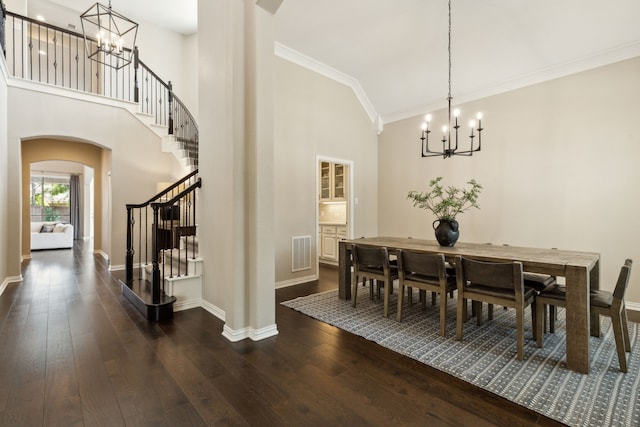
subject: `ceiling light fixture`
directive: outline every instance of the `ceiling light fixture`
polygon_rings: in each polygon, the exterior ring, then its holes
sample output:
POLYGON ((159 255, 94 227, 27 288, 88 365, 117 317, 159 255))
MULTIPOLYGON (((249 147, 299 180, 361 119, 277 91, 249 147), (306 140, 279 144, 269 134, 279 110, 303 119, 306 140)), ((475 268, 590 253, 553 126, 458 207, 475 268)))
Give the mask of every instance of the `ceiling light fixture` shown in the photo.
POLYGON ((122 15, 112 10, 111 1, 109 0, 108 8, 98 2, 80 16, 87 54, 89 58, 105 65, 118 69, 131 63, 137 34, 138 24, 122 15))
POLYGON ((448 125, 442 126, 443 135, 442 140, 442 150, 432 150, 429 146, 429 134, 432 132, 430 127, 432 118, 431 114, 425 115, 425 121, 422 125, 422 134, 421 138, 422 144, 422 157, 430 157, 441 156, 446 159, 455 155, 472 156, 474 152, 481 150, 481 133, 483 129, 481 125, 482 113, 477 113, 477 129, 475 121, 470 121, 470 145, 469 150, 459 151, 458 140, 458 130, 460 127, 458 123, 458 118, 460 114, 460 110, 456 108, 453 112, 454 119, 454 125, 451 127, 452 119, 451 101, 453 100, 451 93, 451 0, 449 0, 448 53, 449 60, 448 67, 449 71, 448 78, 448 125), (452 146, 452 134, 451 129, 454 129, 455 144, 452 146), (478 141, 477 147, 474 147, 474 139, 477 135, 478 141), (474 134, 474 129, 477 134, 474 134))

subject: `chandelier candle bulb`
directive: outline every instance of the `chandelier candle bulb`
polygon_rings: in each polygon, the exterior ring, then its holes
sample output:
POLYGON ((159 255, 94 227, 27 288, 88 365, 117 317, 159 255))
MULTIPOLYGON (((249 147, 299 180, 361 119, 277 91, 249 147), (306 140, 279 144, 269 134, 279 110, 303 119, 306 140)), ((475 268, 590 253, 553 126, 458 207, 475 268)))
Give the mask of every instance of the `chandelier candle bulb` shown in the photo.
POLYGON ((458 118, 461 110, 457 108, 452 110, 451 106, 453 98, 451 94, 451 67, 452 63, 451 56, 451 0, 449 0, 448 5, 448 67, 448 95, 446 99, 448 106, 448 126, 453 123, 454 134, 452 136, 449 128, 449 134, 447 134, 448 127, 443 126, 443 146, 442 151, 431 149, 429 145, 429 123, 431 120, 431 114, 425 115, 426 123, 426 128, 423 123, 421 140, 422 144, 421 157, 430 157, 441 156, 445 159, 455 155, 466 156, 472 156, 474 152, 480 151, 481 141, 480 142, 482 129, 481 122, 482 114, 478 112, 478 126, 476 130, 478 139, 478 146, 474 148, 474 128, 475 123, 471 125, 470 144, 469 148, 465 150, 463 149, 459 150, 458 139, 458 131, 459 127, 458 118), (452 113, 455 120, 452 121, 452 113), (452 141, 453 137, 455 137, 455 141, 452 141))

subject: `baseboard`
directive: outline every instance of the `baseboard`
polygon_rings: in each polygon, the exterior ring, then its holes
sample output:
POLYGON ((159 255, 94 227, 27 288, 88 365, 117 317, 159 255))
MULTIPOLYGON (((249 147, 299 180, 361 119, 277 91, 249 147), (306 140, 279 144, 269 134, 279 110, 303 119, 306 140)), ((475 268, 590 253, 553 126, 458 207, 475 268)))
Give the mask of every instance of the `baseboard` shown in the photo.
POLYGON ((202 300, 201 303, 201 307, 211 314, 213 315, 224 322, 226 321, 226 316, 225 311, 221 309, 213 304, 209 303, 208 301, 202 300))
POLYGON ((625 300, 625 304, 627 311, 628 320, 633 322, 640 323, 640 303, 630 302, 626 302, 625 300))
POLYGON ((252 329, 250 337, 253 341, 257 341, 271 337, 279 334, 276 323, 272 325, 258 329, 252 329))
POLYGON ((258 329, 254 329, 250 327, 246 327, 238 330, 232 330, 228 325, 224 325, 222 335, 230 341, 235 342, 248 338, 252 339, 253 341, 257 341, 271 337, 272 337, 278 334, 276 323, 272 325, 258 329))
POLYGON ((25 262, 24 261, 32 259, 32 256, 30 255, 21 255, 21 262, 25 262))
POLYGON ((318 280, 318 276, 317 274, 315 275, 311 275, 293 279, 282 281, 276 283, 275 288, 278 289, 282 288, 296 285, 310 282, 316 280, 318 280))
POLYGON ((14 283, 21 282, 23 279, 21 275, 19 276, 7 277, 0 286, 0 294, 1 296, 10 283, 14 283))
POLYGON ((194 308, 202 307, 202 301, 198 299, 193 299, 195 300, 182 301, 178 300, 178 302, 174 303, 174 311, 179 311, 186 310, 194 308))
POLYGON ((111 271, 120 271, 125 270, 125 265, 113 265, 109 264, 108 270, 111 271))
POLYGON ((239 330, 232 330, 229 326, 225 324, 223 328, 222 335, 230 341, 233 342, 237 342, 250 337, 250 328, 246 327, 239 330))
POLYGON ((101 250, 94 250, 93 253, 101 256, 108 262, 109 262, 109 258, 108 254, 107 254, 101 250))

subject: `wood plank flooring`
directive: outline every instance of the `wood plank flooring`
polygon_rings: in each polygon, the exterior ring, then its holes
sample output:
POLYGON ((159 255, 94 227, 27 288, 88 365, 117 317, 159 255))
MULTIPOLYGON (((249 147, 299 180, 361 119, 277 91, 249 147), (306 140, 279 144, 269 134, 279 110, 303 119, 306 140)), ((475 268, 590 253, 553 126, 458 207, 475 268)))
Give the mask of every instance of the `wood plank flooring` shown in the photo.
POLYGON ((176 313, 173 321, 151 325, 121 295, 118 283, 107 270, 104 260, 78 245, 72 250, 34 252, 31 260, 24 263, 22 284, 11 284, 0 298, 0 426, 197 426, 201 425, 244 426, 502 426, 561 425, 553 421, 503 399, 370 342, 281 306, 280 301, 337 287, 337 270, 323 266, 320 281, 278 290, 276 312, 279 335, 265 340, 230 343, 221 334, 223 323, 201 308, 176 313))

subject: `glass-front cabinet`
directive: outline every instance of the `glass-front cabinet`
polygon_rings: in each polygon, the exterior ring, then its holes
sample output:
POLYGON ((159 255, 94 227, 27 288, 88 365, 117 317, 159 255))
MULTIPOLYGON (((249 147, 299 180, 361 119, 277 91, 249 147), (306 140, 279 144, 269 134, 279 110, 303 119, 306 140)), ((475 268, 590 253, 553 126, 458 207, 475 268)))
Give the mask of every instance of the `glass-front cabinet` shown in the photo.
POLYGON ((319 186, 320 184, 319 195, 320 201, 345 201, 347 196, 346 178, 347 176, 347 165, 328 162, 320 162, 320 173, 319 186))

